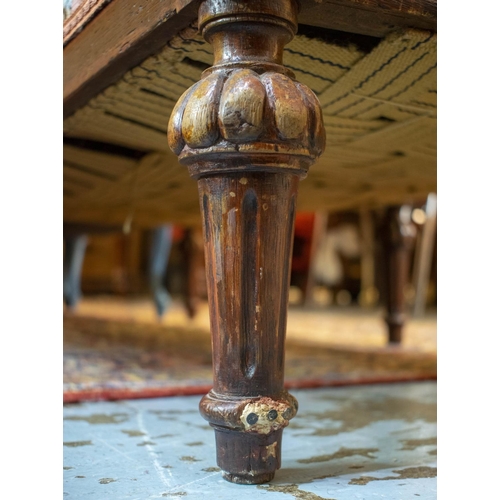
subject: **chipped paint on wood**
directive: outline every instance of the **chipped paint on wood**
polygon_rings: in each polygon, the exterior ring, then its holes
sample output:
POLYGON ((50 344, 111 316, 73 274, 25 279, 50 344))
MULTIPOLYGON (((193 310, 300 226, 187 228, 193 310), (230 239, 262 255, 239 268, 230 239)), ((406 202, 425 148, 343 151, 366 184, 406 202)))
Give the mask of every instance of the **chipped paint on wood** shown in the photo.
POLYGON ((284 417, 291 408, 288 403, 280 401, 275 401, 270 398, 262 398, 256 401, 253 401, 245 406, 241 415, 240 419, 244 426, 245 431, 256 432, 260 434, 268 434, 279 429, 287 426, 289 419, 284 417))
POLYGON ((265 453, 263 454, 263 458, 266 459, 270 458, 271 457, 276 457, 276 452, 277 442, 275 442, 265 447, 265 453))

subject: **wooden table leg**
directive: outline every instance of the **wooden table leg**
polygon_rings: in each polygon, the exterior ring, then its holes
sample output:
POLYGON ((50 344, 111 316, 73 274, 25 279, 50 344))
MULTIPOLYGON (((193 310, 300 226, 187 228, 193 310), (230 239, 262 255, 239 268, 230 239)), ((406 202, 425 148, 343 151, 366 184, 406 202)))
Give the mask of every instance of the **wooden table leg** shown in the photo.
POLYGON ((280 464, 282 430, 297 411, 297 402, 284 388, 284 348, 293 233, 298 182, 324 149, 325 137, 320 106, 316 96, 306 87, 295 81, 293 73, 282 66, 283 46, 292 39, 297 27, 297 5, 294 0, 242 2, 235 0, 206 0, 199 7, 199 29, 214 48, 214 65, 203 73, 202 80, 186 91, 173 110, 169 125, 169 145, 198 183, 204 230, 207 283, 212 337, 214 381, 213 390, 200 402, 200 411, 215 429, 218 462, 227 480, 237 483, 254 484, 270 481, 280 464))
POLYGON ((411 219, 411 206, 390 206, 386 212, 382 230, 382 240, 385 262, 385 280, 387 313, 386 320, 388 327, 389 343, 400 343, 402 339, 402 332, 405 320, 405 302, 404 289, 409 280, 410 253, 415 241, 416 231, 411 219))

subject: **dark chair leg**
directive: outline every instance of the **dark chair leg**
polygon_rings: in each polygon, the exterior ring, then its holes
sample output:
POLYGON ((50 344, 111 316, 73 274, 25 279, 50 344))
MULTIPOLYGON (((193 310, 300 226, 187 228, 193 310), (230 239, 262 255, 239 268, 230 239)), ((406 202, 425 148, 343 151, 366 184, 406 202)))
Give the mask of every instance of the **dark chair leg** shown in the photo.
POLYGON ((65 249, 63 261, 63 297, 64 301, 69 307, 74 308, 77 304, 81 297, 81 275, 87 242, 87 236, 84 234, 73 234, 64 236, 65 244, 65 249))
POLYGON ((382 228, 382 242, 384 254, 386 304, 387 310, 386 321, 388 328, 388 339, 390 343, 400 343, 402 339, 402 332, 405 321, 405 302, 404 289, 409 280, 410 255, 415 241, 416 230, 411 220, 411 206, 406 205, 402 206, 391 206, 386 211, 382 228))
POLYGON ((173 225, 163 225, 152 230, 152 241, 150 254, 149 275, 150 286, 153 296, 157 314, 160 319, 169 307, 171 303, 171 297, 164 284, 172 243, 173 229, 173 225))
POLYGON ((169 145, 197 181, 204 224, 207 283, 212 337, 214 381, 213 390, 200 402, 200 411, 215 430, 218 463, 226 479, 236 483, 254 484, 270 481, 280 464, 282 430, 297 411, 297 402, 284 388, 284 345, 290 276, 292 242, 298 182, 325 147, 325 136, 319 102, 309 89, 294 80, 293 74, 282 66, 283 47, 292 39, 297 27, 297 3, 293 0, 280 0, 265 2, 243 2, 239 0, 204 0, 199 8, 199 28, 214 48, 214 66, 203 73, 203 78, 183 95, 172 112, 169 127, 169 145))

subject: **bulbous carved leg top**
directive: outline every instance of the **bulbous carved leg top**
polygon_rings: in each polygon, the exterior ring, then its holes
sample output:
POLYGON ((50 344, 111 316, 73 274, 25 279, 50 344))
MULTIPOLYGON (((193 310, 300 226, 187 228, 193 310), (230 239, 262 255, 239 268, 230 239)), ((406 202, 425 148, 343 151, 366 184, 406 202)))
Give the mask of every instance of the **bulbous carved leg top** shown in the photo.
POLYGON ((201 3, 199 14, 199 29, 214 48, 214 66, 202 73, 202 79, 183 94, 172 112, 168 129, 169 146, 198 181, 201 208, 204 222, 205 254, 213 352, 214 388, 200 403, 200 411, 215 429, 218 461, 226 479, 235 483, 254 484, 270 481, 280 466, 281 435, 284 428, 297 411, 297 401, 284 390, 284 346, 293 232, 298 182, 325 147, 325 135, 319 102, 313 92, 295 80, 293 73, 282 65, 283 46, 292 39, 297 27, 297 5, 295 0, 263 1, 207 0, 201 3))
POLYGON ((215 65, 204 72, 201 79, 183 94, 173 110, 168 127, 169 147, 178 155, 181 162, 189 166, 191 175, 195 177, 211 174, 222 169, 226 172, 253 169, 279 170, 286 169, 303 176, 325 147, 325 134, 319 100, 309 88, 295 80, 293 73, 281 64, 284 44, 292 38, 296 30, 296 6, 293 0, 282 0, 274 2, 207 1, 201 4, 199 23, 205 37, 214 45, 215 65))

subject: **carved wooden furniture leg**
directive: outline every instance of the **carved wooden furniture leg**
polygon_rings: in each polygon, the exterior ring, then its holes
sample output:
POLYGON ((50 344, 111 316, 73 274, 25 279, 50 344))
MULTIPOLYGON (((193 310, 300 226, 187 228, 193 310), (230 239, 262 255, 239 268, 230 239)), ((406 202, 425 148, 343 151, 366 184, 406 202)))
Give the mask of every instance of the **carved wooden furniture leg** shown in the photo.
POLYGON ((385 262, 385 280, 387 311, 386 322, 388 326, 389 343, 400 343, 402 339, 402 331, 405 320, 405 304, 404 289, 409 280, 410 253, 415 241, 416 231, 411 221, 411 206, 392 206, 387 209, 382 230, 382 240, 385 262))
POLYGON ((151 291, 154 301, 157 314, 160 319, 169 307, 171 303, 171 297, 164 284, 172 243, 173 229, 173 225, 163 225, 152 230, 152 240, 150 252, 149 271, 149 279, 151 291))
POLYGON ((284 390, 284 349, 292 242, 298 181, 323 150, 325 138, 320 107, 317 98, 309 89, 294 80, 294 75, 282 65, 283 46, 292 39, 297 27, 297 4, 292 0, 242 2, 235 0, 205 0, 199 7, 199 29, 214 48, 215 64, 203 73, 202 80, 186 91, 173 110, 169 125, 169 145, 198 183, 204 225, 205 253, 213 350, 214 388, 200 403, 200 411, 215 429, 218 462, 227 480, 238 483, 255 484, 270 481, 279 467, 282 430, 296 413, 297 401, 284 390))
POLYGON ((81 284, 81 274, 87 243, 87 236, 84 234, 68 234, 64 236, 65 244, 65 248, 63 260, 63 297, 64 301, 70 308, 75 308, 81 296, 80 282, 81 284))

